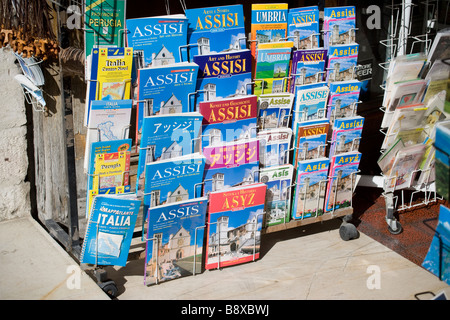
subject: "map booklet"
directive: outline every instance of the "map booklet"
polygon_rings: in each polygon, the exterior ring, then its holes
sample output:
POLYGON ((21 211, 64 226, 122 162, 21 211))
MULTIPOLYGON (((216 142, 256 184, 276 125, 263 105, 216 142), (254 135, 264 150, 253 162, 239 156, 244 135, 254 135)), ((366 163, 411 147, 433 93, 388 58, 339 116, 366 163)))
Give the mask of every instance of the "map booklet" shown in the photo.
POLYGON ((254 59, 256 59, 256 50, 260 43, 277 42, 287 37, 288 19, 288 3, 269 3, 267 4, 252 4, 251 9, 251 30, 250 34, 251 46, 251 52, 254 59))
POLYGON ((202 130, 202 137, 201 142, 202 148, 209 146, 215 146, 234 141, 236 142, 251 138, 256 138, 257 112, 257 97, 254 95, 245 95, 247 96, 210 101, 204 101, 199 103, 199 112, 203 115, 202 130))
POLYGON ((129 19, 126 20, 127 34, 127 45, 133 47, 138 69, 182 62, 181 53, 181 47, 186 46, 187 42, 187 36, 188 20, 184 15, 180 14, 173 15, 157 16, 129 19))
POLYGON ((109 193, 121 193, 121 187, 127 188, 129 184, 130 156, 130 152, 132 143, 131 139, 122 139, 118 140, 92 142, 91 146, 90 159, 87 174, 88 175, 87 182, 86 217, 88 217, 90 208, 89 204, 92 200, 92 196, 96 194, 109 193))
POLYGON ((263 168, 260 171, 260 182, 267 185, 265 209, 266 214, 265 217, 265 225, 267 227, 287 222, 289 221, 293 188, 292 189, 294 168, 292 164, 286 164, 286 165, 263 168))
POLYGON ((257 174, 259 170, 259 139, 249 139, 239 142, 232 142, 216 146, 210 146, 203 148, 203 154, 206 158, 205 173, 203 177, 204 185, 203 192, 203 196, 207 195, 211 192, 217 191, 258 182, 259 178, 257 174))
POLYGON ((86 0, 84 3, 84 42, 85 74, 85 80, 89 80, 89 63, 92 57, 91 55, 94 48, 121 47, 125 46, 124 40, 125 34, 126 0, 105 0, 101 1, 93 0, 86 0))
POLYGON ((90 154, 90 150, 92 142, 127 139, 129 135, 130 123, 131 119, 132 103, 132 99, 128 99, 124 100, 93 100, 91 103, 91 113, 87 129, 85 151, 85 157, 84 168, 87 170, 90 154))
POLYGON ((204 197, 152 207, 148 211, 148 217, 145 259, 145 268, 144 281, 145 285, 153 284, 178 278, 191 275, 202 271, 203 246, 208 198, 204 197))
POLYGON ((293 45, 293 41, 283 41, 277 42, 263 43, 259 44, 257 49, 255 79, 254 94, 258 96, 261 94, 280 93, 287 91, 288 81, 290 74, 290 65, 293 45))
POLYGON ((118 266, 125 266, 127 262, 130 246, 134 231, 141 202, 133 195, 97 195, 93 200, 91 213, 88 220, 87 226, 82 248, 80 263, 87 264, 105 266, 109 265, 118 266))
POLYGON ((267 186, 263 183, 258 183, 210 193, 209 198, 209 207, 208 211, 206 240, 207 252, 205 260, 205 269, 211 269, 225 267, 240 264, 258 259, 260 255, 261 237, 261 232, 264 214, 264 208, 267 186))
POLYGON ((189 94, 195 94, 198 71, 198 67, 195 63, 183 62, 155 67, 138 69, 138 83, 139 83, 137 95, 138 102, 137 107, 137 116, 136 135, 138 138, 141 133, 143 118, 151 116, 178 113, 182 113, 194 111, 194 96, 189 94))
POLYGON ((324 21, 323 25, 324 35, 324 47, 328 48, 335 45, 350 44, 355 42, 356 30, 356 23, 355 6, 343 6, 341 7, 328 7, 324 8, 324 21))
POLYGON ((196 97, 196 108, 198 108, 198 103, 205 101, 211 101, 232 98, 240 97, 252 94, 252 89, 251 84, 252 80, 251 75, 251 57, 250 50, 245 49, 226 53, 211 53, 207 55, 198 55, 193 58, 194 63, 198 65, 198 75, 196 87, 197 92, 196 97))
POLYGON ((166 160, 177 157, 200 152, 200 140, 202 118, 201 114, 194 112, 186 112, 188 113, 162 115, 147 117, 143 119, 143 128, 139 148, 139 158, 137 170, 136 190, 139 196, 143 192, 145 181, 145 168, 146 164, 159 161, 166 160))
MULTIPOLYGON (((197 55, 203 55, 213 53, 230 52, 247 48, 246 41, 243 6, 241 3, 235 5, 231 5, 212 7, 186 9, 185 13, 188 20, 188 35, 189 51, 190 57, 197 55)), ((184 60, 188 62, 193 60, 184 60)))
POLYGON ((324 212, 328 212, 348 207, 351 207, 353 193, 356 186, 357 174, 361 157, 361 152, 349 152, 333 156, 330 160, 329 180, 327 186, 324 212))
POLYGON ((276 128, 289 127, 291 118, 291 114, 293 106, 294 100, 294 94, 285 92, 283 93, 267 94, 259 95, 258 100, 258 127, 261 129, 271 129, 276 128))
POLYGON ((129 47, 121 47, 117 48, 98 48, 93 49, 89 77, 87 85, 86 96, 85 125, 87 126, 89 122, 89 116, 91 101, 96 100, 122 100, 131 98, 131 75, 133 59, 133 48, 129 47))
POLYGON ((318 6, 309 6, 311 7, 293 8, 288 10, 288 39, 294 41, 294 46, 297 50, 306 49, 311 49, 320 47, 319 17, 319 10, 318 6))
POLYGON ((320 158, 302 161, 298 162, 296 178, 296 183, 292 214, 292 219, 301 219, 320 216, 324 211, 324 205, 325 193, 328 180, 329 159, 321 156, 320 158))

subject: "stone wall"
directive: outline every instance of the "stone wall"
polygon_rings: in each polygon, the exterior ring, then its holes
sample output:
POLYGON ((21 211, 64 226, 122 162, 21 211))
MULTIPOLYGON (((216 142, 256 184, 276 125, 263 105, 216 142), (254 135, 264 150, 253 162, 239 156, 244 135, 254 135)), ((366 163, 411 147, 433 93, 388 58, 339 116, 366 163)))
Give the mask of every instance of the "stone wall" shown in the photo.
POLYGON ((7 48, 1 48, 0 51, 0 160, 0 221, 27 216, 31 214, 30 189, 30 182, 26 181, 28 169, 27 140, 27 121, 24 97, 21 87, 13 77, 17 74, 22 73, 20 67, 15 64, 15 58, 11 49, 7 48))

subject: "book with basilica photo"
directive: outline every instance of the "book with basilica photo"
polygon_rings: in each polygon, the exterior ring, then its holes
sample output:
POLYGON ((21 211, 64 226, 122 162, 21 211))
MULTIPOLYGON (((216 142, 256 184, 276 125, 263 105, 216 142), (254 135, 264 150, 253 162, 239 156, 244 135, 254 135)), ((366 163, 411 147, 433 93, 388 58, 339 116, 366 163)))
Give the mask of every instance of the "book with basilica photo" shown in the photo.
POLYGON ((325 75, 325 70, 327 55, 327 49, 316 48, 318 49, 310 49, 294 50, 292 57, 292 77, 293 81, 291 83, 290 92, 295 92, 295 86, 316 83, 324 81, 325 75))
POLYGON ((315 159, 325 157, 325 155, 327 144, 327 139, 330 125, 328 119, 323 119, 310 122, 298 123, 297 126, 297 133, 294 139, 294 149, 293 164, 296 169, 299 161, 315 159))
POLYGON ((257 183, 244 186, 236 187, 225 190, 210 193, 209 198, 209 205, 207 221, 206 247, 207 253, 205 259, 205 269, 211 269, 225 267, 240 264, 258 259, 260 255, 261 239, 261 233, 263 221, 266 192, 267 186, 263 183, 257 183))
POLYGON ((352 116, 354 117, 342 118, 336 119, 334 123, 332 130, 329 154, 330 159, 335 155, 358 150, 361 141, 363 126, 365 118, 360 116, 352 116))
POLYGON ((279 128, 277 129, 273 129, 261 130, 257 133, 257 137, 259 140, 259 148, 260 156, 259 154, 260 167, 263 168, 288 164, 290 160, 290 154, 292 135, 292 129, 288 128, 279 128))
POLYGON ((327 48, 335 45, 350 44, 355 42, 356 34, 356 23, 355 6, 341 6, 339 7, 328 7, 324 8, 324 21, 323 25, 324 35, 324 47, 327 48))
POLYGON ((202 148, 210 146, 215 146, 230 142, 238 142, 245 139, 256 138, 257 114, 257 97, 254 95, 245 95, 247 96, 210 101, 204 101, 199 103, 199 113, 203 116, 202 129, 202 135, 201 142, 202 148))
POLYGON ((320 45, 319 20, 319 10, 318 6, 309 6, 311 7, 294 8, 288 9, 288 38, 294 40, 294 46, 297 50, 318 48, 320 45))
POLYGON ((147 226, 147 236, 145 258, 145 268, 144 281, 145 285, 150 285, 191 275, 202 271, 204 230, 208 199, 205 197, 188 200, 184 200, 176 203, 169 203, 148 209, 147 226))
POLYGON ((249 139, 245 141, 225 143, 219 146, 210 146, 203 148, 203 154, 206 159, 204 179, 203 194, 205 196, 212 192, 245 185, 251 184, 259 181, 258 170, 259 172, 259 143, 258 139, 249 139))
POLYGON ((357 80, 349 80, 351 81, 331 82, 330 85, 330 91, 328 103, 328 107, 327 116, 330 120, 331 127, 332 125, 333 127, 335 119, 342 118, 351 117, 357 114, 357 108, 359 100, 361 88, 361 82, 357 80))
POLYGON ((292 164, 285 164, 287 165, 273 166, 274 167, 261 168, 260 173, 260 182, 267 185, 265 209, 266 214, 265 217, 265 226, 271 226, 287 222, 289 221, 292 195, 293 176, 294 168, 292 164))
POLYGON ((258 96, 258 127, 263 130, 265 129, 284 128, 289 127, 291 118, 291 114, 295 96, 291 93, 284 92, 284 93, 267 94, 263 94, 258 96))
POLYGON ((352 80, 356 78, 356 69, 357 65, 359 48, 359 44, 350 44, 348 45, 333 45, 328 48, 327 71, 326 81, 329 82, 345 81, 352 80))

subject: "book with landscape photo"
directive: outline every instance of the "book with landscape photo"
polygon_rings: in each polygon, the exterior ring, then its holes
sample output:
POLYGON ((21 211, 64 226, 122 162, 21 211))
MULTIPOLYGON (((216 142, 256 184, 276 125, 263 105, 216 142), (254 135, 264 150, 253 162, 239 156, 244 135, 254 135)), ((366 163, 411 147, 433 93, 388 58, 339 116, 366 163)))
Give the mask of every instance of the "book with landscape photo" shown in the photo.
POLYGON ((258 126, 261 130, 286 127, 290 127, 291 114, 293 106, 294 100, 294 94, 285 92, 286 93, 264 94, 258 96, 258 126))
POLYGON ((292 8, 288 10, 288 38, 294 41, 294 46, 297 50, 318 48, 320 45, 319 20, 319 10, 318 6, 309 6, 311 7, 292 8))
POLYGON ((294 167, 290 164, 263 168, 260 169, 260 182, 267 185, 265 209, 266 214, 265 217, 265 225, 267 227, 287 222, 289 221, 293 188, 293 179, 294 167))
POLYGON ((214 146, 229 142, 236 142, 251 138, 256 138, 257 114, 257 97, 254 95, 245 95, 247 96, 210 101, 204 101, 199 103, 199 112, 203 115, 202 130, 202 137, 201 142, 202 148, 210 146, 214 146))
POLYGON ((320 216, 324 213, 324 203, 326 188, 328 180, 328 173, 330 161, 327 157, 322 157, 316 159, 301 161, 298 162, 296 177, 296 184, 292 212, 292 219, 301 219, 320 216))
POLYGON ((104 266, 112 265, 115 266, 126 266, 131 243, 141 202, 133 195, 99 195, 94 198, 91 213, 88 220, 81 253, 80 263, 93 265, 104 266))
POLYGON ((260 258, 261 238, 261 233, 264 215, 264 207, 267 187, 263 182, 250 185, 232 188, 225 190, 210 193, 209 198, 209 205, 207 221, 206 246, 207 254, 205 260, 205 269, 211 269, 225 267, 244 263, 256 260, 260 258))
POLYGON ((149 285, 199 273, 202 271, 204 233, 208 200, 206 197, 202 197, 153 207, 148 210, 147 225, 147 232, 145 256, 145 266, 144 281, 145 285, 149 285))

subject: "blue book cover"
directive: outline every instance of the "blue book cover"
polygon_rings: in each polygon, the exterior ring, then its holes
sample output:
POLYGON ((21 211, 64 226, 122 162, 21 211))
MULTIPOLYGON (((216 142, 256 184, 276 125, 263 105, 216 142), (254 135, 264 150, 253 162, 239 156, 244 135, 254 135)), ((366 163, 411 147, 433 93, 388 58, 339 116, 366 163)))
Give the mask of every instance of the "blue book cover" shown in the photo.
POLYGON ((290 217, 291 204, 293 189, 293 178, 294 168, 292 164, 288 164, 286 165, 269 167, 267 168, 262 168, 260 172, 261 176, 259 181, 267 185, 266 199, 265 204, 266 220, 266 226, 271 226, 283 223, 288 222, 290 217))
POLYGON ((306 85, 300 85, 296 86, 295 98, 293 114, 293 127, 295 131, 298 122, 308 122, 326 118, 327 104, 329 93, 329 88, 325 82, 306 85))
POLYGON ((356 184, 357 173, 359 169, 359 165, 361 157, 361 152, 349 152, 333 156, 330 161, 329 179, 327 187, 325 202, 325 212, 328 212, 344 208, 351 207, 353 194, 356 184))
POLYGON ((188 43, 193 48, 189 48, 191 57, 197 55, 207 55, 212 53, 229 52, 237 50, 246 49, 246 36, 245 29, 243 8, 242 4, 202 8, 186 9, 185 14, 188 19, 188 43))
POLYGON ((202 130, 202 148, 209 146, 214 146, 229 142, 235 142, 251 138, 256 138, 257 110, 257 97, 254 95, 248 95, 246 96, 219 100, 209 101, 204 101, 199 103, 199 112, 203 115, 202 130))
POLYGON ((427 253, 421 266, 430 272, 449 285, 450 285, 450 252, 448 249, 450 245, 450 209, 443 205, 440 206, 439 216, 435 234, 434 235, 427 253))
POLYGON ((258 139, 249 139, 242 142, 234 142, 225 144, 218 146, 211 146, 203 148, 203 153, 206 158, 203 194, 205 196, 212 192, 254 183, 259 181, 258 173, 259 169, 259 143, 258 139))
POLYGON ((205 166, 205 157, 197 153, 179 157, 174 157, 169 159, 156 162, 146 163, 145 170, 144 209, 145 213, 149 209, 160 205, 182 201, 196 198, 200 196, 205 166))
POLYGON ((327 48, 334 45, 349 44, 355 42, 356 23, 355 6, 343 6, 341 7, 332 7, 324 8, 324 21, 323 25, 324 35, 324 47, 327 48))
POLYGON ((260 156, 259 154, 260 167, 264 168, 282 165, 285 165, 289 163, 291 146, 292 134, 292 129, 288 128, 280 128, 276 129, 272 129, 262 130, 258 131, 257 137, 259 140, 259 148, 260 156))
POLYGON ((208 198, 204 197, 153 207, 148 210, 145 269, 144 281, 145 285, 153 284, 178 278, 191 275, 202 271, 203 246, 208 198))
POLYGON ((196 96, 196 108, 201 101, 211 101, 243 96, 252 94, 251 59, 250 50, 247 49, 228 53, 222 53, 198 56, 194 56, 194 61, 199 67, 196 89, 198 93, 196 96))
POLYGON ((328 107, 327 116, 330 120, 331 125, 333 126, 335 119, 342 118, 351 117, 355 115, 357 110, 361 88, 361 82, 357 80, 349 80, 351 81, 335 82, 331 82, 329 86, 330 87, 330 91, 328 103, 328 107))
POLYGON ((358 116, 343 118, 336 119, 333 127, 330 145, 329 156, 330 158, 335 155, 344 153, 352 151, 357 151, 359 148, 360 142, 362 135, 363 126, 364 122, 364 117, 358 116))
POLYGON ((141 203, 141 200, 137 200, 136 197, 128 195, 99 195, 94 198, 92 210, 88 222, 80 259, 82 264, 125 266, 127 261, 131 242, 133 235, 137 218, 141 203))
POLYGON ((318 48, 320 46, 319 29, 319 10, 318 6, 309 6, 311 7, 293 8, 288 10, 288 39, 294 41, 294 46, 297 50, 318 48))
POLYGON ((138 75, 139 83, 137 96, 138 104, 136 133, 137 137, 141 131, 143 118, 149 116, 174 113, 181 113, 194 111, 193 107, 198 71, 198 64, 184 62, 186 63, 177 63, 164 66, 138 69, 138 75))
POLYGON ((195 153, 200 152, 200 142, 201 126, 203 118, 201 114, 194 112, 187 112, 188 113, 152 116, 144 118, 142 132, 139 149, 139 158, 137 171, 136 189, 139 195, 143 191, 145 183, 145 164, 160 161, 195 153))
POLYGON ((265 94, 258 96, 258 127, 261 129, 286 128, 290 126, 291 114, 292 110, 294 101, 294 94, 285 92, 283 93, 265 94))
POLYGON ((291 83, 290 92, 295 92, 295 86, 299 85, 303 85, 316 83, 324 81, 325 75, 326 74, 325 69, 327 58, 327 49, 312 49, 310 50, 298 50, 294 51, 292 59, 292 71, 291 75, 293 80, 291 83))
POLYGON ((330 46, 328 50, 327 75, 326 82, 346 81, 356 79, 356 69, 358 57, 359 44, 352 44, 350 45, 340 45, 330 46))
POLYGON ((188 27, 188 19, 183 15, 175 15, 158 16, 128 19, 126 20, 127 36, 127 42, 129 46, 133 47, 135 58, 135 65, 138 69, 182 62, 181 53, 180 48, 187 45, 188 27))
POLYGON ((293 203, 292 214, 292 219, 301 219, 319 216, 323 214, 324 210, 323 211, 326 188, 328 180, 328 173, 330 162, 328 158, 319 158, 305 161, 299 161, 297 169, 295 194, 293 203))

